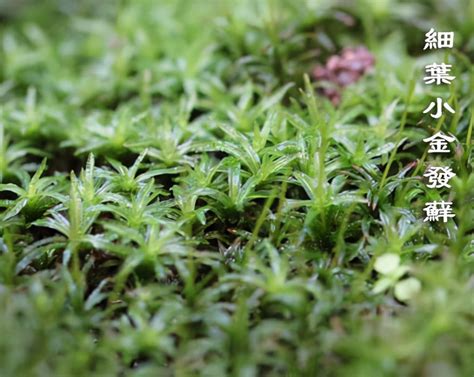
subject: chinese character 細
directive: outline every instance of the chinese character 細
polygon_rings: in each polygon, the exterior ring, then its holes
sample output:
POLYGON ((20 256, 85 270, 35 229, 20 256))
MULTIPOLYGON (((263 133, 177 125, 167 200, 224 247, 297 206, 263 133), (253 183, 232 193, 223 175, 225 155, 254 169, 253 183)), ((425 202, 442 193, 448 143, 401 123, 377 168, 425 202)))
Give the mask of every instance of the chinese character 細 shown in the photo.
POLYGON ((425 41, 425 45, 423 50, 430 49, 435 49, 447 47, 448 48, 452 48, 454 44, 454 32, 437 32, 432 28, 424 35, 426 36, 425 41))
POLYGON ((430 148, 427 153, 449 153, 450 151, 448 148, 448 144, 446 143, 452 143, 455 139, 455 137, 446 135, 442 132, 441 131, 428 138, 423 139, 424 142, 429 142, 430 144, 430 148))

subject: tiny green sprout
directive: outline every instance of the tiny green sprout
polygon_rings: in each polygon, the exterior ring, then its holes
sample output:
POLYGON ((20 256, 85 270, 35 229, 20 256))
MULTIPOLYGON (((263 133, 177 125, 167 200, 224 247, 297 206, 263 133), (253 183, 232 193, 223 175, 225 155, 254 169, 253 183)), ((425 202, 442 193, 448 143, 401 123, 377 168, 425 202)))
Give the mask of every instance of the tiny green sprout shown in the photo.
POLYGON ((401 265, 401 261, 399 255, 392 253, 386 253, 376 259, 374 265, 374 269, 382 276, 375 284, 372 290, 372 292, 376 294, 381 293, 392 287, 394 288, 394 294, 397 299, 401 301, 408 301, 414 297, 421 289, 421 284, 418 279, 411 277, 406 279, 400 280, 410 269, 407 265, 401 265))
POLYGON ((12 142, 11 137, 7 134, 6 134, 4 125, 0 121, 0 183, 5 182, 5 177, 10 177, 15 175, 15 172, 23 171, 23 165, 25 158, 29 155, 45 155, 40 150, 28 147, 28 143, 22 141, 18 142, 12 142))
POLYGON ((55 177, 41 177, 46 168, 46 159, 44 159, 32 177, 23 171, 19 171, 18 175, 21 181, 21 185, 19 186, 12 183, 6 184, 0 184, 0 192, 9 192, 18 196, 11 204, 9 208, 3 215, 3 220, 7 220, 16 216, 21 212, 28 220, 34 220, 40 216, 50 207, 56 202, 59 202, 64 199, 63 195, 59 193, 58 184, 59 180, 55 177))

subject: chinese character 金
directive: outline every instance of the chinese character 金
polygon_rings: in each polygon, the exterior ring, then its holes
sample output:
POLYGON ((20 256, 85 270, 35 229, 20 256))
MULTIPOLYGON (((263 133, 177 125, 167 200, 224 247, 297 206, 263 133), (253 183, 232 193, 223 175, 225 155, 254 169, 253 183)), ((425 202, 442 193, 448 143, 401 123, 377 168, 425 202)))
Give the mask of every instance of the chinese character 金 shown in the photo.
POLYGON ((429 65, 425 66, 425 70, 428 75, 424 77, 425 84, 429 84, 436 83, 436 85, 445 84, 451 84, 451 81, 455 79, 455 76, 450 76, 449 74, 451 70, 452 65, 450 65, 443 63, 440 64, 434 63, 429 65))
POLYGON ((423 176, 428 178, 429 184, 427 184, 427 187, 432 188, 440 188, 444 187, 451 188, 449 184, 449 180, 457 175, 451 171, 453 170, 449 167, 429 167, 423 176))
POLYGON ((454 44, 454 32, 437 32, 432 28, 424 35, 426 36, 425 41, 425 45, 423 50, 430 49, 435 49, 447 47, 448 48, 452 48, 454 44))
POLYGON ((423 112, 425 114, 429 112, 436 106, 436 111, 434 114, 430 114, 430 116, 436 119, 440 118, 442 114, 442 111, 443 107, 447 110, 453 114, 455 113, 454 109, 446 102, 443 102, 442 98, 437 97, 436 104, 433 100, 430 104, 423 112))
POLYGON ((454 142, 455 138, 455 137, 446 135, 442 132, 441 131, 428 138, 423 139, 424 142, 429 142, 430 144, 430 148, 427 153, 449 153, 450 151, 448 147, 448 143, 454 142))
POLYGON ((456 216, 452 212, 452 202, 447 202, 443 201, 439 202, 435 201, 426 203, 424 210, 422 211, 426 212, 426 217, 424 218, 424 222, 431 221, 429 222, 435 221, 439 221, 441 218, 445 224, 448 220, 448 218, 453 218, 456 216))

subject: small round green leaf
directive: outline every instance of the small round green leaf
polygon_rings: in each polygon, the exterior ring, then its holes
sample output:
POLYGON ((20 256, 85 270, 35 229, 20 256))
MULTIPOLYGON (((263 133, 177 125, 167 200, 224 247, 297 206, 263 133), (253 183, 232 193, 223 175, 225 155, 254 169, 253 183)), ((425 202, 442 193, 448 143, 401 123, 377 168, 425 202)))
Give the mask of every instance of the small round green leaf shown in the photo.
POLYGON ((406 301, 412 299, 421 289, 421 284, 419 280, 415 278, 411 277, 403 280, 397 283, 394 288, 394 293, 396 298, 401 301, 406 301))
POLYGON ((387 253, 377 258, 374 265, 375 270, 380 273, 386 275, 391 273, 395 271, 399 265, 400 263, 400 259, 399 255, 392 253, 387 253))

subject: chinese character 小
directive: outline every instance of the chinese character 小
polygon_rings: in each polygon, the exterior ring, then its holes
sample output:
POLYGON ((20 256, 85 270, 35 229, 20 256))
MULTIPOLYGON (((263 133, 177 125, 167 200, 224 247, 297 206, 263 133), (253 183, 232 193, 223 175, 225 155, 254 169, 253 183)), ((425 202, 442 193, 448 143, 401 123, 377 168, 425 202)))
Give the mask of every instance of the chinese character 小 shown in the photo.
POLYGON ((437 97, 436 104, 433 100, 430 104, 423 112, 425 114, 429 112, 436 106, 436 111, 434 114, 430 114, 430 116, 436 119, 440 118, 442 114, 442 111, 443 107, 447 110, 453 114, 455 113, 454 109, 446 102, 443 102, 442 98, 437 97))

